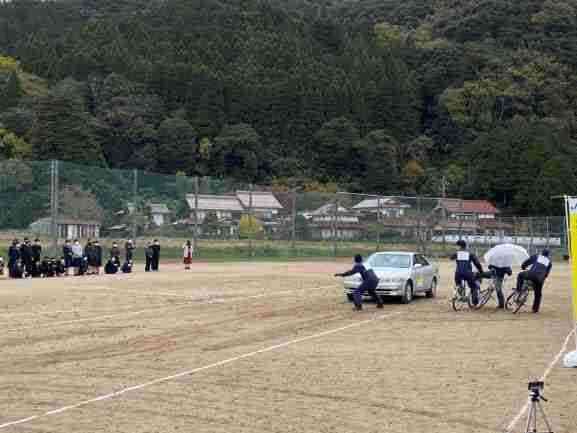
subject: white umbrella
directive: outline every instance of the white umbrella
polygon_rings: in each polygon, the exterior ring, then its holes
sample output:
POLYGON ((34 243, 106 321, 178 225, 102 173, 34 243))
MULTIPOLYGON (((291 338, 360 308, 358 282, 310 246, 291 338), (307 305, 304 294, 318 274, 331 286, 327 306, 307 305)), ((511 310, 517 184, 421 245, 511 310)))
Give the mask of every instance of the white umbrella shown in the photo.
POLYGON ((512 244, 502 244, 494 247, 484 255, 484 260, 486 264, 498 267, 510 267, 514 265, 520 265, 529 258, 529 254, 527 253, 526 249, 520 246, 512 244))

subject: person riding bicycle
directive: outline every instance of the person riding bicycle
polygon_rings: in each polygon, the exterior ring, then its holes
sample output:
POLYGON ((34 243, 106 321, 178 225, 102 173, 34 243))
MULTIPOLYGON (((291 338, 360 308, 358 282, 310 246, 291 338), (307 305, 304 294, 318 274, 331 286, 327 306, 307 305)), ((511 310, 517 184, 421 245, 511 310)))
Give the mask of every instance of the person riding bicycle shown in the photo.
POLYGON ((538 313, 540 308, 543 286, 546 279, 549 275, 552 268, 552 264, 549 250, 545 249, 538 255, 533 255, 522 264, 523 272, 518 273, 516 290, 521 291, 525 280, 532 281, 534 288, 534 301, 532 309, 534 313, 538 313), (526 269, 530 266, 529 270, 526 269))
POLYGON ((480 287, 475 277, 472 266, 473 264, 478 271, 478 272, 483 273, 483 268, 476 255, 468 251, 466 242, 464 240, 460 240, 455 243, 460 249, 450 257, 452 260, 456 261, 455 280, 457 287, 462 287, 462 282, 465 281, 471 290, 471 301, 474 306, 478 305, 480 287))
POLYGON ((494 275, 495 289, 497 295, 498 303, 498 308, 502 309, 505 308, 505 300, 502 288, 505 276, 512 276, 512 271, 511 267, 500 267, 489 265, 489 269, 492 273, 494 275))
POLYGON ((367 291, 377 303, 377 308, 383 308, 383 303, 381 297, 377 294, 375 289, 378 287, 379 279, 373 270, 365 268, 363 264, 363 257, 357 254, 354 258, 354 267, 349 271, 335 275, 335 276, 342 277, 350 276, 356 274, 360 274, 363 281, 354 291, 354 311, 360 311, 363 309, 362 302, 362 297, 365 291, 367 291))

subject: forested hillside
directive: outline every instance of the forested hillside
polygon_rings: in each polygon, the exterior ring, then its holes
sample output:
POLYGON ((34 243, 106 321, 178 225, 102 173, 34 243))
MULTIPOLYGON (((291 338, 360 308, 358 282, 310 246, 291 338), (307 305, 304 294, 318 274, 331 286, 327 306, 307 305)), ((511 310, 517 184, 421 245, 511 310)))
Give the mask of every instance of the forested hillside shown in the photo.
POLYGON ((503 208, 519 214, 559 213, 558 206, 548 198, 554 194, 577 192, 576 172, 577 162, 577 0, 360 0, 356 1, 258 0, 66 0, 50 2, 15 0, 0 7, 0 158, 58 159, 118 168, 138 168, 163 172, 235 177, 247 181, 293 185, 336 183, 343 189, 368 192, 440 195, 443 178, 449 195, 492 199, 503 208))

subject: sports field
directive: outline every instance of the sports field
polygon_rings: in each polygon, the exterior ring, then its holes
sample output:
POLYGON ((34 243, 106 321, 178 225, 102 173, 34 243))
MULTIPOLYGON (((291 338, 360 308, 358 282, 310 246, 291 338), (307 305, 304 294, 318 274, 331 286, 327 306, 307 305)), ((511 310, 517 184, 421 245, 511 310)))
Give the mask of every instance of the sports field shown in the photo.
MULTIPOLYGON (((437 299, 417 299, 410 306, 389 302, 382 311, 369 304, 363 313, 354 313, 344 299, 340 281, 330 275, 346 269, 349 263, 324 262, 279 264, 275 263, 195 264, 187 274, 177 265, 163 266, 160 273, 39 280, 0 280, 0 430, 15 432, 120 432, 127 433, 194 432, 315 432, 471 433, 503 431, 519 413, 526 401, 528 380, 546 374, 545 409, 557 433, 577 432, 577 370, 564 369, 554 362, 567 341, 572 348, 569 267, 557 264, 544 291, 544 304, 539 316, 527 313, 516 315, 496 310, 494 301, 481 311, 454 313, 449 304, 452 265, 442 263, 442 281, 437 299)), ((525 430, 520 422, 515 432, 525 430)))

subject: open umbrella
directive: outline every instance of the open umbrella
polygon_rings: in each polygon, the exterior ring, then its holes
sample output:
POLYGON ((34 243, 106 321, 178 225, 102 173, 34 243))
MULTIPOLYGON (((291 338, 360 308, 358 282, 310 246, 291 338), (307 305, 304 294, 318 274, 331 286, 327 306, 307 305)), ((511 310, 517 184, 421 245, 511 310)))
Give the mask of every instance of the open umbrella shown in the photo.
POLYGON ((524 248, 513 244, 502 244, 494 247, 484 255, 484 260, 486 264, 498 267, 510 267, 514 265, 520 265, 529 258, 529 255, 524 248))

